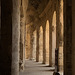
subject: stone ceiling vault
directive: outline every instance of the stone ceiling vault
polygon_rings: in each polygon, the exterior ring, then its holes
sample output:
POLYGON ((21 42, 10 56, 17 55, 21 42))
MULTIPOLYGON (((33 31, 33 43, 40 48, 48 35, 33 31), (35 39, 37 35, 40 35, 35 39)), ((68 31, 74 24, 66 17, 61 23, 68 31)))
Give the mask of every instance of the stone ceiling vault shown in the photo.
POLYGON ((33 22, 38 19, 40 14, 43 12, 49 1, 50 0, 29 0, 28 6, 26 14, 26 24, 31 23, 29 22, 33 22))

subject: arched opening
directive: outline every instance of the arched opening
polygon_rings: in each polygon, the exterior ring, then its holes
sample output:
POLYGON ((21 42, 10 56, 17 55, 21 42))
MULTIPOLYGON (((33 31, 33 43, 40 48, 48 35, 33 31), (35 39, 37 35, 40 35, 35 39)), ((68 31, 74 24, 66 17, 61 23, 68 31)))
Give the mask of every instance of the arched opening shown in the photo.
MULTIPOLYGON (((49 58, 50 62, 52 62, 52 64, 54 67, 55 61, 55 48, 58 48, 59 50, 59 54, 58 52, 59 57, 57 60, 59 61, 59 65, 58 63, 59 68, 63 68, 63 55, 64 57, 64 74, 67 75, 75 75, 75 70, 74 72, 75 67, 74 62, 75 64, 75 34, 74 36, 75 30, 75 23, 74 19, 75 7, 75 1, 73 0, 57 0, 54 3, 54 0, 29 0, 29 5, 28 3, 27 0, 20 0, 20 3, 19 0, 0 0, 1 2, 1 22, 0 30, 1 34, 1 38, 0 55, 1 60, 0 65, 0 71, 3 71, 1 72, 0 73, 2 75, 19 75, 19 60, 20 56, 23 64, 23 57, 24 53, 23 50, 21 54, 20 50, 22 49, 22 50, 24 49, 23 44, 24 46, 24 42, 23 41, 25 41, 24 38, 23 32, 20 33, 20 27, 21 29, 20 22, 21 19, 20 14, 20 7, 23 3, 24 11, 25 9, 24 13, 25 17, 28 16, 28 22, 27 22, 24 17, 24 24, 25 23, 30 25, 26 25, 26 41, 25 58, 27 59, 31 59, 34 58, 35 60, 37 55, 39 60, 38 62, 35 63, 42 62, 44 57, 44 52, 43 54, 44 48, 45 48, 46 52, 46 64, 48 63, 47 58, 48 60, 48 55, 50 55, 50 51, 51 53, 51 57, 52 59, 50 60, 50 56, 49 58), (44 24, 47 20, 46 31, 46 35, 44 41, 43 39, 44 37, 43 38, 45 32, 43 32, 43 28, 42 27, 43 26, 44 28, 44 24), (35 37, 36 35, 36 28, 38 32, 37 41, 37 49, 35 44, 36 40, 35 37), (48 28, 52 28, 50 29, 50 33, 48 32, 49 30, 47 29, 47 25, 49 25, 48 18, 51 22, 50 25, 48 28), (34 33, 32 30, 34 24, 36 24, 36 27, 34 33), (51 52, 50 50, 48 53, 48 48, 51 48, 51 52), (49 46, 48 44, 49 40, 51 44, 49 46), (48 35, 51 36, 51 37, 47 39, 48 35), (38 26, 41 28, 37 29, 38 26), (45 44, 43 46, 43 41, 45 44), (63 5, 63 1, 64 1, 64 6, 63 5), (27 7, 27 6, 28 5, 28 10, 26 7, 27 7), (64 25, 63 26, 63 22, 64 20, 64 25), (64 36, 63 33, 63 29, 64 31, 64 36), (27 13, 26 15, 26 11, 27 9, 27 13), (63 6, 64 8, 64 12, 63 9, 63 6), (43 25, 42 26, 39 26, 41 25, 39 24, 43 25), (21 45, 22 47, 22 48, 20 47, 21 45), (54 10, 54 15, 53 13, 54 10), (53 20, 52 18, 53 15, 53 20), (20 36, 21 33, 21 38, 20 36), (21 40, 22 42, 20 43, 21 40), (63 11, 64 13, 63 15, 63 11), (63 18, 64 15, 64 19, 63 18), (39 23, 37 23, 38 21, 39 23), (32 40, 33 38, 33 42, 32 40), (63 45, 64 43, 64 47, 63 45), (44 46, 46 47, 42 47, 44 46), (33 51, 32 49, 33 47, 33 51), (35 52, 36 50, 36 54, 35 52)), ((53 74, 51 69, 52 67, 48 67, 46 65, 42 64, 44 65, 41 69, 42 63, 38 65, 40 66, 39 69, 40 71, 38 72, 35 71, 36 68, 34 68, 38 66, 35 65, 34 67, 34 63, 32 60, 29 64, 27 62, 27 66, 25 63, 25 71, 23 74, 25 73, 25 75, 28 74, 28 75, 32 73, 32 75, 37 75, 41 74, 41 72, 40 72, 41 70, 43 75, 51 74, 51 75, 53 74), (45 69, 47 68, 50 68, 48 69, 47 70, 45 69), (45 66, 47 67, 44 68, 45 66)), ((23 29, 21 30, 24 30, 24 27, 22 27, 23 29)), ((21 15, 22 17, 24 16, 22 15, 21 15)), ((22 22, 23 24, 23 21, 21 21, 22 22)), ((36 70, 38 71, 38 69, 36 70)), ((22 75, 22 73, 20 74, 22 75)))

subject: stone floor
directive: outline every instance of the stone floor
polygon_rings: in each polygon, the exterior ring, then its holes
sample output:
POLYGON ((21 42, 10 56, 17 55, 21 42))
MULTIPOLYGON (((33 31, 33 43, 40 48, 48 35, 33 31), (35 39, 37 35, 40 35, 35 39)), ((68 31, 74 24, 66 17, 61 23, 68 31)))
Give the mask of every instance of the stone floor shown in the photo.
MULTIPOLYGON (((24 72, 20 72, 20 75, 53 75, 54 69, 53 67, 50 67, 47 65, 40 63, 30 60, 26 60, 25 62, 26 66, 25 64, 25 68, 24 72)), ((61 73, 61 75, 62 75, 62 74, 61 73)))

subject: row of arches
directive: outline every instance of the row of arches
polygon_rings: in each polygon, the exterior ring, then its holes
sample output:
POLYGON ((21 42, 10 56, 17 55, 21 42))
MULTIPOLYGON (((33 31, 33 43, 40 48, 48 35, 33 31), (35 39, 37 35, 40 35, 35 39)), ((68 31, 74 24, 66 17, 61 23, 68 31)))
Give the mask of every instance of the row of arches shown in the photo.
MULTIPOLYGON (((27 30, 26 35, 27 39, 26 37, 26 48, 25 52, 26 50, 25 54, 25 58, 28 59, 33 59, 38 62, 43 62, 41 63, 48 64, 50 66, 55 66, 55 49, 57 48, 56 45, 56 34, 57 36, 56 31, 56 12, 55 10, 53 14, 52 25, 50 29, 50 21, 48 20, 46 20, 46 22, 44 26, 42 26, 42 25, 37 27, 37 29, 34 29, 32 25, 32 28, 31 25, 26 25, 26 30, 27 30), (32 37, 32 41, 31 39, 32 37)), ((60 56, 61 62, 59 63, 63 63, 63 51, 62 47, 64 46, 61 47, 62 50, 60 51, 60 56)), ((63 64, 61 64, 61 65, 63 69, 63 64)))
MULTIPOLYGON (((75 75, 74 68, 75 70, 74 58, 75 60, 75 43, 74 45, 75 41, 74 38, 75 38, 74 34, 75 30, 74 31, 75 25, 74 18, 75 14, 74 16, 75 11, 73 10, 75 10, 74 3, 75 1, 73 0, 56 0, 56 5, 53 6, 56 7, 56 28, 57 29, 51 33, 51 30, 53 30, 55 26, 55 22, 52 27, 50 23, 54 21, 48 20, 51 21, 49 23, 49 32, 50 30, 49 36, 49 38, 50 36, 49 41, 50 39, 49 44, 53 44, 51 45, 49 45, 49 47, 45 45, 48 40, 44 41, 46 39, 46 35, 48 35, 48 33, 43 35, 45 39, 43 39, 43 50, 47 48, 52 49, 52 47, 54 51, 54 47, 59 47, 59 56, 61 56, 61 52, 62 52, 62 54, 64 49, 64 74, 67 75, 73 75, 71 74, 75 75), (56 40, 56 44, 55 45, 54 40, 56 40), (63 23, 63 19, 64 21, 64 26, 63 23), (64 5, 63 7, 63 3, 64 1, 64 5), (64 40, 63 39, 63 35, 64 36, 64 40), (63 40, 64 42, 64 43, 63 45, 63 40), (63 18, 64 15, 64 20, 63 18), (56 31, 56 35, 55 32, 55 31, 56 31), (64 10, 63 8, 64 6, 64 10), (63 34, 64 32, 64 35, 63 34), (56 36, 56 39, 55 37, 56 36)), ((1 72, 2 70, 1 74, 5 74, 10 75, 10 74, 15 75, 19 75, 19 58, 20 42, 20 17, 21 19, 20 14, 20 4, 19 0, 1 0, 1 10, 2 8, 1 13, 2 11, 1 16, 1 53, 0 51, 1 59, 0 65, 1 67, 1 72), (7 6, 7 10, 6 8, 7 6)), ((35 48, 34 48, 34 52, 33 53, 35 53, 36 50, 36 56, 37 57, 34 57, 35 55, 33 55, 34 58, 36 58, 36 62, 37 61, 39 60, 38 57, 38 53, 37 55, 39 48, 42 50, 42 47, 39 47, 39 41, 36 40, 40 40, 42 39, 38 39, 43 36, 38 37, 40 36, 39 35, 38 33, 35 32, 40 32, 35 28, 36 29, 34 33, 34 35, 36 39, 35 40, 37 41, 37 49, 35 48), (36 35, 38 35, 39 36, 35 36, 36 35)), ((44 15, 48 16, 48 19, 46 19, 46 22, 50 17, 51 19, 53 20, 51 16, 49 17, 51 15, 54 16, 52 14, 49 14, 52 10, 50 10, 51 8, 49 9, 50 11, 47 10, 47 12, 50 12, 48 13, 44 12, 44 15)), ((52 65, 51 62, 52 54, 51 50, 49 50, 49 64, 52 65)), ((40 33, 40 34, 45 32, 43 25, 42 27, 40 29, 44 31, 40 33)), ((27 48, 31 49, 30 48, 36 47, 36 46, 30 46, 27 48)), ((30 34, 28 34, 29 39, 31 38, 30 34)), ((43 56, 43 60, 44 58, 43 62, 45 61, 44 57, 45 57, 47 56, 43 56)), ((28 42, 26 43, 28 43, 32 42, 30 41, 28 42)), ((63 63, 60 62, 60 64, 63 64, 63 63)), ((63 57, 61 58, 59 59, 63 59, 63 57)), ((25 4, 26 6, 28 5, 26 4, 25 4)), ((34 40, 30 39, 33 41, 34 41, 34 40)), ((47 52, 42 52, 45 53, 47 52)), ((24 55, 23 57, 25 58, 24 55)), ((54 0, 50 0, 52 1, 54 0)), ((40 24, 42 25, 44 24, 40 24)), ((32 55, 30 56, 32 57, 32 55)), ((22 62, 24 62, 23 60, 22 62)))

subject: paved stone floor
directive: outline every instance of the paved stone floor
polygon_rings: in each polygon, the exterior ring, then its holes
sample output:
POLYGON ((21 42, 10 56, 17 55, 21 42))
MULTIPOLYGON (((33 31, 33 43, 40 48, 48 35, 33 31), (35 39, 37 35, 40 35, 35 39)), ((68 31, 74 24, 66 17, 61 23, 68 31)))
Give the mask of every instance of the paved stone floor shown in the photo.
POLYGON ((20 75, 53 75, 54 69, 53 67, 50 67, 47 65, 40 63, 30 60, 26 60, 25 63, 25 68, 24 72, 20 72, 20 75))

